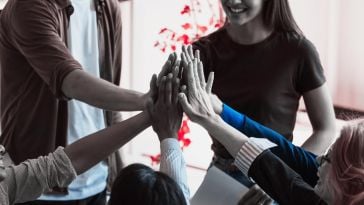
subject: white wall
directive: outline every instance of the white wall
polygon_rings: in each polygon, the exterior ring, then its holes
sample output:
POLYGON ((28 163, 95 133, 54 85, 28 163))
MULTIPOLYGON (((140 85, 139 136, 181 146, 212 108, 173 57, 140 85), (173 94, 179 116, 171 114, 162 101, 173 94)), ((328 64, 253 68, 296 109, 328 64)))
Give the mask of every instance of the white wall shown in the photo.
POLYGON ((362 21, 364 17, 362 10, 364 7, 364 1, 360 0, 290 0, 292 10, 297 22, 307 36, 314 44, 318 50, 323 64, 330 89, 333 97, 334 104, 343 107, 364 111, 364 89, 363 91, 364 82, 361 77, 364 76, 364 59, 362 55, 364 52, 364 24, 362 21))

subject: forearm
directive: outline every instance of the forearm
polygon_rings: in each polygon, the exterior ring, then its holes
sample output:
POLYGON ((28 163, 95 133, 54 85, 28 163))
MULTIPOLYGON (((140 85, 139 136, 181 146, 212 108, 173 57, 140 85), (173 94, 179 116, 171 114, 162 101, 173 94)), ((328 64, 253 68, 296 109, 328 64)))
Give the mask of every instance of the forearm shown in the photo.
POLYGON ((165 138, 161 143, 161 156, 160 171, 166 174, 176 181, 175 182, 180 186, 180 187, 186 199, 186 201, 188 201, 190 197, 190 191, 187 182, 186 164, 183 155, 180 145, 177 139, 173 138, 165 138))
POLYGON ((329 129, 318 130, 314 131, 312 135, 303 143, 302 147, 307 150, 311 152, 317 154, 315 155, 320 155, 324 153, 330 145, 331 145, 335 138, 335 128, 327 128, 329 129))
POLYGON ((209 133, 212 136, 222 144, 229 152, 232 156, 236 156, 236 155, 242 146, 248 139, 248 137, 223 121, 220 117, 216 115, 215 117, 208 119, 207 118, 204 122, 200 123, 209 133))
POLYGON ((95 133, 73 143, 65 148, 65 152, 71 160, 73 165, 75 169, 78 174, 82 173, 93 166, 97 163, 104 159, 113 152, 128 142, 138 134, 145 129, 150 125, 150 120, 148 115, 144 112, 139 114, 120 123, 114 125, 108 128, 95 133))
POLYGON ((62 91, 67 97, 76 99, 86 103, 106 110, 121 111, 128 111, 143 110, 145 101, 145 95, 139 92, 131 90, 121 88, 113 84, 102 79, 97 78, 81 70, 75 70, 67 75, 62 84, 62 91))
POLYGON ((269 151, 265 151, 256 158, 252 164, 249 169, 249 176, 252 177, 257 184, 280 204, 326 204, 314 191, 312 187, 305 183, 300 176, 276 156, 269 151))

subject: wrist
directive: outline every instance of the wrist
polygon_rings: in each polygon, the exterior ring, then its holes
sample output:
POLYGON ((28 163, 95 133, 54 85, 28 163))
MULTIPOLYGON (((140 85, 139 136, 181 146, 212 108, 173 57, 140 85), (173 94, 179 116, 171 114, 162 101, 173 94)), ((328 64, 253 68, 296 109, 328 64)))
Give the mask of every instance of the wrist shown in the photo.
POLYGON ((168 130, 166 130, 168 131, 164 130, 161 132, 157 132, 158 137, 160 142, 161 142, 165 139, 172 138, 176 139, 178 138, 177 135, 177 130, 176 132, 168 130))
POLYGON ((201 121, 200 125, 206 129, 207 130, 208 130, 213 127, 215 127, 223 122, 222 118, 217 114, 214 114, 207 118, 205 118, 201 121))

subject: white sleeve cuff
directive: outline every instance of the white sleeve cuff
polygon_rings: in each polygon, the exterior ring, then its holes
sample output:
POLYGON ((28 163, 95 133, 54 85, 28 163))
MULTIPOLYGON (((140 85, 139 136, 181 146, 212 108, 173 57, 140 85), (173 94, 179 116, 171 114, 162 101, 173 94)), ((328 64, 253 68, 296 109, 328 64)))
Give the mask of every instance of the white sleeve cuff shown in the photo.
POLYGON ((248 176, 248 172, 251 165, 256 158, 257 157, 264 151, 272 147, 276 146, 278 146, 267 139, 263 138, 255 138, 251 137, 242 147, 237 154, 234 162, 235 166, 247 176, 248 176))
POLYGON ((173 149, 177 149, 180 150, 181 148, 180 149, 180 144, 178 140, 174 138, 167 138, 163 140, 162 141, 160 144, 161 149, 161 153, 165 153, 169 150, 173 149))

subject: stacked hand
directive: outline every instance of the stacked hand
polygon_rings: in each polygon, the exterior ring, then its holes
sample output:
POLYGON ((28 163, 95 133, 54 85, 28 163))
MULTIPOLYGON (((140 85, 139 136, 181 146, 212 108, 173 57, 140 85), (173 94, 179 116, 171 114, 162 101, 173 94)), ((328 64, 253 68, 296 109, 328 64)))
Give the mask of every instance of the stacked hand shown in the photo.
POLYGON ((203 123, 204 121, 215 117, 216 115, 213 109, 212 104, 210 100, 211 89, 213 81, 214 75, 213 73, 210 73, 207 83, 206 84, 205 79, 203 73, 203 64, 199 60, 195 58, 190 63, 189 61, 188 66, 185 72, 187 73, 187 89, 184 87, 182 87, 182 93, 179 94, 179 99, 184 111, 192 121, 199 123, 203 123))
POLYGON ((180 127, 182 119, 182 110, 178 102, 178 94, 180 85, 180 81, 178 77, 179 69, 179 61, 175 60, 173 64, 168 60, 162 70, 158 78, 154 74, 150 83, 151 97, 147 103, 147 109, 152 121, 152 125, 153 129, 158 135, 160 141, 166 138, 177 138, 177 133, 180 127), (163 72, 172 71, 166 75, 168 76, 163 76, 163 72))

